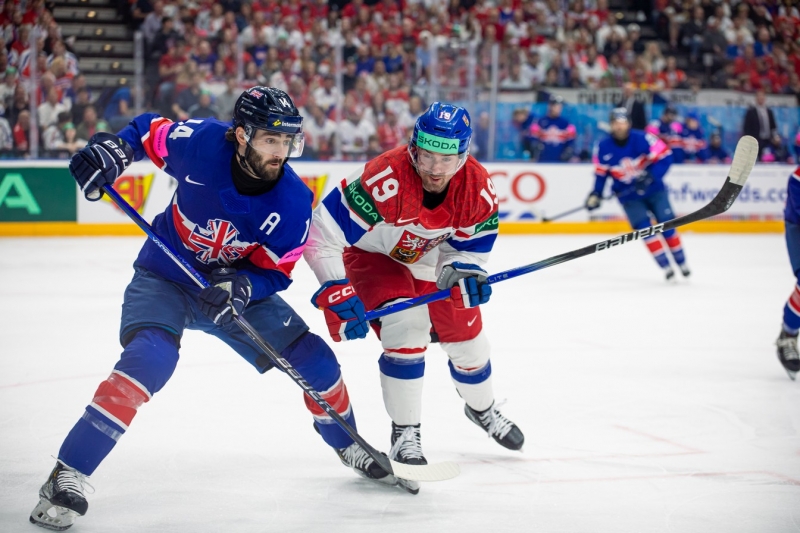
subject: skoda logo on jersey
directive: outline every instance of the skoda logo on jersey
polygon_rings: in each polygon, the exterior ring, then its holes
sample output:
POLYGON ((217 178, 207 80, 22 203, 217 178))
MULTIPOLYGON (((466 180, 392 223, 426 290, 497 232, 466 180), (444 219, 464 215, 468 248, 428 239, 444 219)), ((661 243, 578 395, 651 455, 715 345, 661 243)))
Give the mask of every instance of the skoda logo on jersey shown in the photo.
POLYGON ((196 225, 188 238, 190 246, 197 253, 196 257, 200 261, 207 264, 214 262, 229 265, 244 254, 248 247, 237 241, 238 231, 230 221, 216 219, 209 220, 206 230, 196 225))

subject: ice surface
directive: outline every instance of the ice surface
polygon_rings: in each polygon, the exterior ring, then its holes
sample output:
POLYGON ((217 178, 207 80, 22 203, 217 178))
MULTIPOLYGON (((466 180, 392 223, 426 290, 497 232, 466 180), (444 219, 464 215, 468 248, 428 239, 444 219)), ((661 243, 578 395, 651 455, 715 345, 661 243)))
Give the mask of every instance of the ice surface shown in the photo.
MULTIPOLYGON (((676 532, 775 533, 800 530, 800 382, 791 382, 777 360, 773 343, 779 331, 782 307, 794 284, 781 235, 685 235, 684 243, 693 273, 691 280, 668 286, 642 243, 633 243, 496 285, 491 303, 484 308, 486 328, 491 340, 496 398, 509 400, 502 410, 527 433, 524 453, 502 450, 465 418, 440 348, 433 346, 428 356, 422 430, 425 453, 431 461, 455 460, 463 475, 447 482, 424 484, 418 496, 372 485, 345 468, 315 434, 297 386, 275 370, 262 377, 217 339, 190 331, 183 338, 182 359, 169 385, 141 410, 128 433, 93 477, 89 512, 73 526, 74 533, 159 532, 523 532, 606 533, 676 532)), ((0 532, 35 532, 27 517, 63 439, 117 359, 120 305, 141 238, 0 239, 0 532)), ((335 345, 363 435, 377 447, 388 449, 390 422, 382 406, 378 375, 379 341, 371 339, 335 345)), ((522 265, 601 240, 602 236, 501 237, 489 267, 492 272, 522 265)), ((322 314, 307 303, 317 284, 303 263, 286 297, 318 333, 325 334, 322 314)))

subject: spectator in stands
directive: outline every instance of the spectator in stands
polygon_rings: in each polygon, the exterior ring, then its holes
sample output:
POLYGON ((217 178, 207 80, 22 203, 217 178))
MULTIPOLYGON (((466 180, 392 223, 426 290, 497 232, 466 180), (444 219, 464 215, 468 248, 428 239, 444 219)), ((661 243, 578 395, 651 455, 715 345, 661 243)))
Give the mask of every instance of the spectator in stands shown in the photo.
POLYGON ((10 151, 14 149, 14 139, 11 126, 6 118, 0 116, 0 151, 10 151))
POLYGON ((71 121, 71 113, 67 111, 59 113, 56 123, 49 126, 42 132, 42 145, 44 150, 53 152, 58 151, 62 151, 68 154, 73 153, 79 149, 84 147, 87 141, 84 139, 80 146, 75 142, 74 133, 75 128, 71 121), (64 132, 69 126, 73 131, 72 140, 68 142, 64 132))
POLYGON ((521 77, 529 83, 529 86, 539 86, 544 82, 546 75, 547 68, 541 58, 539 50, 535 48, 529 48, 526 54, 526 61, 521 68, 521 77))
POLYGON ((409 135, 409 130, 399 123, 397 113, 390 108, 387 108, 384 115, 386 119, 380 123, 377 130, 377 137, 382 151, 387 151, 397 147, 408 143, 409 135))
POLYGON ((696 6, 692 12, 692 18, 680 27, 679 41, 682 49, 689 52, 690 56, 690 61, 697 64, 700 51, 702 46, 705 27, 705 12, 701 6, 696 6))
MULTIPOLYGON (((191 81, 189 86, 178 93, 176 100, 171 107, 174 114, 179 120, 184 121, 192 117, 189 112, 191 108, 199 103, 202 90, 201 87, 205 79, 204 73, 196 72, 191 77, 191 81)), ((208 116, 215 116, 214 114, 208 116)))
POLYGON ((677 67, 677 61, 675 56, 669 56, 666 61, 666 67, 657 77, 660 87, 664 89, 672 89, 685 88, 687 83, 687 77, 685 72, 677 67))
POLYGON ((219 112, 212 102, 212 94, 207 90, 201 90, 197 104, 191 106, 188 110, 188 115, 193 118, 216 118, 219 114, 219 112))
POLYGON ((508 74, 500 81, 499 88, 506 91, 517 91, 532 90, 531 78, 522 76, 522 66, 516 62, 510 65, 508 74))
POLYGON ((740 84, 739 80, 735 72, 735 66, 733 62, 727 60, 722 68, 716 71, 710 78, 710 86, 714 88, 721 89, 735 90, 739 88, 740 84))
POLYGON ((63 103, 59 102, 59 93, 57 87, 51 87, 47 92, 46 101, 39 105, 37 109, 37 114, 39 121, 39 128, 44 129, 51 125, 56 124, 58 120, 58 115, 63 112, 69 112, 69 106, 63 103))
POLYGON ((9 65, 3 73, 3 82, 0 86, 0 104, 3 110, 2 114, 5 114, 5 110, 11 106, 13 101, 15 90, 17 86, 18 78, 16 68, 9 65))
POLYGON ((78 98, 78 93, 82 90, 86 91, 86 92, 90 101, 91 97, 91 92, 88 87, 85 76, 83 74, 79 73, 72 79, 71 84, 64 95, 64 97, 69 99, 74 105, 78 98))
POLYGON ((77 138, 86 140, 91 139, 97 132, 110 132, 111 130, 108 123, 104 120, 98 118, 97 110, 94 105, 89 104, 85 106, 81 120, 76 129, 77 138))
POLYGON ((206 77, 210 76, 213 71, 214 65, 217 59, 217 55, 211 51, 211 46, 208 41, 204 40, 199 43, 196 53, 191 54, 190 59, 196 63, 199 71, 203 73, 206 77))
POLYGON ((28 153, 30 144, 30 128, 31 124, 30 113, 27 109, 19 112, 16 123, 12 128, 12 132, 14 140, 14 149, 19 152, 24 153, 28 153))
POLYGON ((592 88, 597 88, 607 69, 607 63, 604 57, 598 55, 595 46, 592 45, 587 48, 585 59, 578 64, 577 68, 580 80, 582 85, 592 88))
POLYGON ((118 131, 124 127, 133 117, 133 96, 130 87, 122 86, 115 91, 105 108, 104 113, 104 117, 108 123, 111 131, 118 131))
POLYGON ((335 138, 337 131, 336 123, 329 119, 323 110, 317 105, 312 104, 307 108, 310 118, 304 120, 303 128, 306 139, 305 149, 310 149, 312 158, 324 160, 330 159, 333 156, 335 144, 335 138))
POLYGON ((161 0, 157 0, 152 4, 153 10, 145 15, 142 25, 138 28, 142 31, 145 42, 146 49, 151 50, 156 37, 161 30, 162 26, 162 21, 164 17, 164 5, 161 0))
POLYGON ((341 97, 337 87, 335 85, 334 75, 328 74, 323 77, 323 84, 314 91, 312 96, 316 104, 321 107, 326 114, 330 113, 341 97))
POLYGON ((64 74, 72 78, 78 75, 79 71, 77 57, 71 52, 67 50, 65 43, 61 40, 55 40, 52 53, 47 58, 47 67, 51 69, 54 61, 58 58, 62 58, 64 65, 64 74))
POLYGON ((226 79, 226 87, 225 91, 217 96, 216 101, 216 105, 218 112, 217 118, 226 121, 231 120, 234 106, 242 91, 237 82, 236 78, 231 76, 226 79))
POLYGON ((761 152, 770 144, 774 132, 778 131, 773 111, 766 106, 766 96, 764 90, 758 90, 755 95, 755 104, 749 107, 745 114, 742 131, 742 135, 748 135, 752 136, 758 140, 760 151, 761 152))
POLYGON ((341 150, 345 159, 350 160, 362 160, 366 157, 366 153, 369 141, 369 137, 376 134, 376 130, 371 122, 363 118, 364 110, 356 106, 347 106, 345 109, 345 120, 340 124, 338 132, 341 140, 341 150))

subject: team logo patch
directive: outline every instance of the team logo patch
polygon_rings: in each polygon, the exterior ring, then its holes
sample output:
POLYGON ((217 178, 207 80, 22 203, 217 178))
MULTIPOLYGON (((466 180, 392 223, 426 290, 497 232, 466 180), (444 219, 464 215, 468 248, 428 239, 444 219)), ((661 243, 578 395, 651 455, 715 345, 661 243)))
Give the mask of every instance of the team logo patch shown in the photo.
POLYGON ((469 127, 470 123, 469 120, 466 115, 463 115, 462 118, 466 126, 469 127))
POLYGON ((400 240, 396 245, 390 254, 391 257, 401 262, 408 264, 416 263, 420 259, 427 253, 449 237, 449 233, 437 237, 433 239, 428 239, 416 235, 408 231, 404 231, 400 240))
POLYGON ((264 96, 264 94, 257 90, 251 90, 249 94, 254 97, 259 98, 263 98, 264 96))
POLYGON ((281 126, 282 123, 281 120, 276 120, 271 124, 276 127, 278 126, 281 126))
POLYGON ((196 256, 199 261, 208 264, 214 262, 228 265, 248 252, 248 245, 237 240, 239 232, 230 221, 215 219, 209 221, 205 229, 196 225, 188 237, 187 245, 196 252, 196 256))

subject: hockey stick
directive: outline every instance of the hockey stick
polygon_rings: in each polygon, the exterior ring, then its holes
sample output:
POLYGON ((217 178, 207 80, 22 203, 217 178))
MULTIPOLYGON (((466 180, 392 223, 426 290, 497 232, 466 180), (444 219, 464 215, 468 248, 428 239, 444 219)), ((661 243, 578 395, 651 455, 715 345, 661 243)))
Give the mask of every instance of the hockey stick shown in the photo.
MULTIPOLYGON (((541 261, 488 276, 487 283, 492 284, 533 272, 630 242, 659 234, 663 232, 720 214, 728 210, 739 194, 755 163, 758 152, 758 144, 755 138, 745 135, 738 142, 727 178, 720 191, 710 203, 698 210, 687 215, 578 249, 548 258, 541 261)), ((366 319, 371 320, 408 309, 448 298, 450 294, 449 288, 407 300, 401 301, 366 313, 366 319)))
MULTIPOLYGON (((587 209, 585 204, 580 206, 561 213, 552 217, 542 217, 541 223, 551 222, 569 215, 582 210, 587 209)), ((602 200, 608 200, 614 198, 617 194, 611 194, 610 196, 602 197, 602 200)))
MULTIPOLYGON (((240 315, 233 319, 245 333, 269 358, 273 364, 282 370, 357 443, 387 472, 399 478, 416 481, 440 481, 456 477, 460 472, 459 466, 452 461, 426 465, 408 465, 394 461, 383 455, 366 442, 302 376, 288 361, 284 358, 240 315)), ((195 269, 166 242, 155 233, 152 228, 112 187, 104 186, 103 190, 146 234, 168 256, 201 288, 210 286, 203 276, 195 269)))

